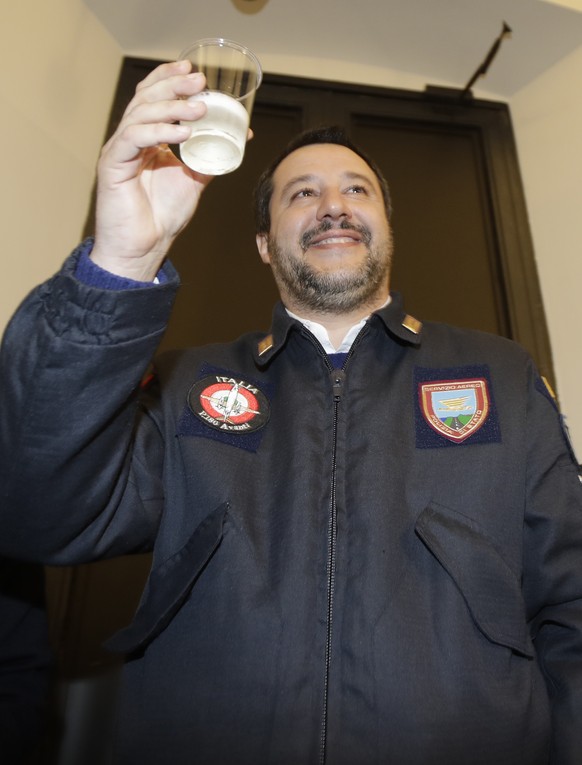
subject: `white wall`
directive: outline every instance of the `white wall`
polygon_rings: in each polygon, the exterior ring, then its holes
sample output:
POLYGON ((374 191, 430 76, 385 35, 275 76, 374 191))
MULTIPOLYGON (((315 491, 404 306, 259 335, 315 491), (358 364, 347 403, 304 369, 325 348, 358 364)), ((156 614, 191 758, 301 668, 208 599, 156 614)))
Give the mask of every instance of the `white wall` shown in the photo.
POLYGON ((578 333, 582 326, 582 102, 580 95, 582 86, 582 46, 517 94, 510 103, 516 137, 545 309, 548 322, 561 407, 566 417, 578 458, 582 462, 582 408, 580 397, 582 382, 582 355, 578 333))
POLYGON ((102 142, 122 55, 118 45, 80 0, 21 0, 3 3, 0 30, 0 94, 3 118, 0 122, 1 169, 0 178, 0 230, 2 234, 2 278, 0 282, 0 333, 17 304, 34 285, 54 272, 80 237, 88 206, 99 148, 102 142))

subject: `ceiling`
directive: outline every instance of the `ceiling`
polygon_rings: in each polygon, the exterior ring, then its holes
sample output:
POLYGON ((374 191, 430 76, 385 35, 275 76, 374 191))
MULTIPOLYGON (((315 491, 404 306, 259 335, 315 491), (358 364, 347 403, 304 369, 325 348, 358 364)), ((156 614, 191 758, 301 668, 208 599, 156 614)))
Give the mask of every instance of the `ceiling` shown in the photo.
MULTIPOLYGON (((274 71, 267 65, 278 57, 296 59, 322 59, 358 67, 367 66, 396 71, 424 78, 428 84, 463 88, 481 63, 506 22, 514 32, 503 43, 485 78, 475 84, 475 91, 506 100, 582 44, 582 0, 292 0, 106 0, 83 0, 116 39, 126 55, 174 59, 186 44, 195 39, 210 36, 228 37, 244 43, 262 57, 267 71, 274 71)), ((322 77, 315 64, 312 77, 322 77)))

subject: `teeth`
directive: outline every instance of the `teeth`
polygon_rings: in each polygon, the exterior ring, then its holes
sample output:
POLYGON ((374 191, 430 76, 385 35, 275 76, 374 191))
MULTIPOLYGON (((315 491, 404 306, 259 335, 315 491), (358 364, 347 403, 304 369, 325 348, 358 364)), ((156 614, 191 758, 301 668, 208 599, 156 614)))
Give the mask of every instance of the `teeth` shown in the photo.
POLYGON ((336 236, 338 237, 331 237, 321 240, 316 244, 320 245, 325 244, 348 243, 351 243, 355 241, 352 237, 342 237, 336 236))

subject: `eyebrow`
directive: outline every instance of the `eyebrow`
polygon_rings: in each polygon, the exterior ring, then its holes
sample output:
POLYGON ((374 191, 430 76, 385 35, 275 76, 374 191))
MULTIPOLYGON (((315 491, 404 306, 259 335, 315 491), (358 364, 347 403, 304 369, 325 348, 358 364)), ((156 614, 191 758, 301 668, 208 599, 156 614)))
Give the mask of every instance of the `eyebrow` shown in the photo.
POLYGON ((283 187, 280 194, 282 198, 286 196, 290 190, 292 188, 297 185, 313 182, 316 178, 316 176, 312 174, 306 174, 297 176, 289 180, 283 187))
MULTIPOLYGON (((312 174, 304 174, 290 179, 283 187, 280 193, 282 198, 284 198, 294 186, 306 183, 318 182, 319 176, 312 174)), ((346 171, 342 177, 348 181, 356 181, 364 182, 372 186, 374 185, 372 179, 365 174, 353 171, 346 171)))

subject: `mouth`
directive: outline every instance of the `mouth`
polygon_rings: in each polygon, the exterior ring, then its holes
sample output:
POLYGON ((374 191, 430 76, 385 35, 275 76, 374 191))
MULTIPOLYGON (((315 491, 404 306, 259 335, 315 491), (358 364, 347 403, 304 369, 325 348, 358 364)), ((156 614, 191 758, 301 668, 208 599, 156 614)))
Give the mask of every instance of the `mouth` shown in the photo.
POLYGON ((344 245, 353 245, 363 243, 369 243, 371 236, 369 231, 364 227, 351 227, 341 225, 335 228, 329 225, 324 225, 314 230, 308 231, 303 235, 301 243, 304 252, 311 247, 318 247, 323 248, 344 245))
POLYGON ((343 231, 341 234, 337 233, 330 233, 313 238, 308 244, 309 247, 320 246, 361 243, 362 237, 355 232, 352 234, 347 234, 343 231))

